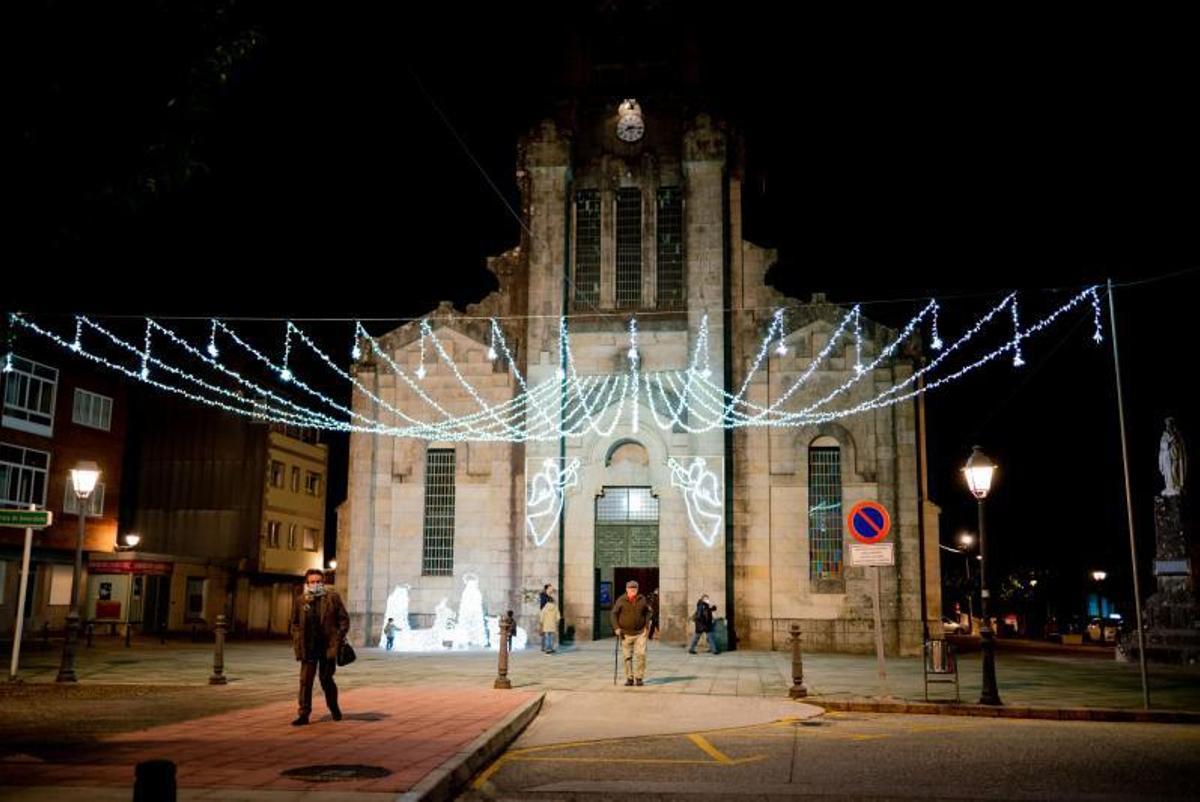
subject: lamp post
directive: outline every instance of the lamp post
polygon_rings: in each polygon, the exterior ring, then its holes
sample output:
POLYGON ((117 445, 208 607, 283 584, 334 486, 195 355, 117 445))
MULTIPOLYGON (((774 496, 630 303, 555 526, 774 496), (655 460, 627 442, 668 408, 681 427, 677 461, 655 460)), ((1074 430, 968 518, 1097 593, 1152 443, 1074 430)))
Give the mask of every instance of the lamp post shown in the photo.
POLYGON ((78 603, 78 589, 82 568, 82 553, 86 527, 87 502, 93 491, 100 475, 100 470, 96 463, 91 461, 81 461, 70 472, 73 491, 76 495, 79 522, 74 566, 70 591, 70 605, 66 623, 67 627, 61 663, 56 682, 76 682, 75 664, 76 648, 80 624, 80 615, 78 603))
POLYGON ((1106 571, 1100 570, 1095 570, 1090 573, 1096 585, 1097 615, 1099 619, 1099 641, 1102 646, 1105 642, 1105 614, 1103 605, 1102 584, 1107 576, 1106 571))
POLYGON ((974 623, 973 606, 974 588, 971 579, 969 548, 974 544, 974 537, 970 533, 964 532, 959 535, 959 544, 963 553, 967 584, 968 615, 969 613, 968 635, 974 634, 974 623))
POLYGON ((986 536, 984 502, 989 492, 995 470, 995 466, 982 451, 979 446, 975 446, 963 469, 969 490, 977 498, 978 512, 978 532, 979 538, 981 614, 982 618, 981 637, 982 670, 983 674, 980 704, 993 705, 1003 705, 997 687, 995 671, 995 642, 990 620, 990 594, 986 578, 986 536))

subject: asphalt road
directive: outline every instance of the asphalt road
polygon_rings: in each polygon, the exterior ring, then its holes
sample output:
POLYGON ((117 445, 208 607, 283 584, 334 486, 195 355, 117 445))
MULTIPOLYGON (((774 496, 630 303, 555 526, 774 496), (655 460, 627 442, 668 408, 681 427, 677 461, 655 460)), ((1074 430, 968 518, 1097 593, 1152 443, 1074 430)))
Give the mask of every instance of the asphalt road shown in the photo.
POLYGON ((520 741, 476 778, 461 800, 682 800, 817 797, 829 799, 1113 799, 1200 799, 1200 726, 1001 720, 981 718, 829 713, 816 719, 682 734, 523 747, 520 741))

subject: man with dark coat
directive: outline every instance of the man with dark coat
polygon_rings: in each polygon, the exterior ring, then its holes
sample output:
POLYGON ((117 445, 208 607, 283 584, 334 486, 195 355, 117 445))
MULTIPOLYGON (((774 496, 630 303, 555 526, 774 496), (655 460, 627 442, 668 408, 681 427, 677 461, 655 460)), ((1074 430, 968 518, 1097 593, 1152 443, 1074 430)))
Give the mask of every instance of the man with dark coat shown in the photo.
POLYGON ((713 612, 717 609, 715 605, 709 605, 709 596, 705 595, 700 598, 697 604, 693 619, 695 623, 695 631, 688 648, 689 654, 696 654, 696 648, 702 634, 706 636, 709 649, 714 656, 720 653, 713 633, 714 625, 713 612))
POLYGON ((644 681, 648 635, 652 612, 650 604, 645 597, 639 594, 637 581, 631 580, 626 584, 626 594, 619 599, 610 611, 614 631, 620 643, 624 659, 626 675, 626 686, 642 686, 644 681), (636 669, 634 663, 635 655, 637 659, 636 669))
POLYGON ((295 656, 300 663, 298 717, 291 723, 296 726, 308 725, 312 707, 312 693, 315 676, 319 678, 332 719, 339 722, 343 717, 337 701, 337 687, 334 681, 337 655, 349 629, 349 616, 337 592, 325 586, 323 571, 311 569, 306 572, 304 589, 294 600, 290 625, 295 656))

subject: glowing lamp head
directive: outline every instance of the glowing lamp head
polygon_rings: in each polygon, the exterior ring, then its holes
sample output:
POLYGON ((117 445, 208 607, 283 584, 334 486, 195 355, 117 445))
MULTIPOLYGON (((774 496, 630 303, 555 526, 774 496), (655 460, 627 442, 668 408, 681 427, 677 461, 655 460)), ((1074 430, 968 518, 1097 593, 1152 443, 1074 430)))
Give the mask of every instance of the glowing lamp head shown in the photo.
POLYGON ((996 467, 982 451, 979 446, 975 446, 963 470, 969 490, 976 498, 981 500, 986 498, 990 489, 996 467))
POLYGON ((73 490, 77 497, 84 499, 88 498, 94 490, 100 475, 100 469, 95 461, 81 461, 70 472, 73 490))

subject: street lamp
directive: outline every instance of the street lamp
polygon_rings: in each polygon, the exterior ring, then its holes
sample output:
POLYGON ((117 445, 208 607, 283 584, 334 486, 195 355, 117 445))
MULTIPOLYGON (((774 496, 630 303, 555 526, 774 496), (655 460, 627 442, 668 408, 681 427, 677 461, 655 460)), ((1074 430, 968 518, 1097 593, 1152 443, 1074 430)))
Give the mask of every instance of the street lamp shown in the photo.
POLYGON ((331 559, 328 564, 329 570, 334 571, 337 569, 338 561, 335 559, 331 559))
POLYGON ((140 535, 133 533, 128 533, 121 537, 123 541, 123 546, 119 547, 122 549, 131 550, 135 548, 140 541, 140 535))
POLYGON ((974 537, 970 533, 964 532, 959 534, 959 541, 962 551, 966 573, 969 622, 968 627, 968 635, 972 635, 974 631, 974 621, 973 606, 974 588, 971 579, 970 562, 969 555, 967 550, 974 544, 974 537))
POLYGON ((1096 584, 1097 614, 1099 621, 1099 640, 1102 646, 1105 642, 1105 626, 1106 620, 1103 605, 1103 600, 1101 583, 1106 579, 1107 575, 1106 571, 1102 570, 1093 570, 1090 575, 1096 584))
POLYGON ((981 633, 981 649, 983 665, 982 690, 979 704, 1002 705, 996 682, 995 667, 995 643, 989 615, 989 591, 986 579, 986 539, 984 502, 989 492, 996 467, 982 451, 979 446, 975 446, 963 469, 968 487, 977 500, 978 508, 978 533, 979 541, 981 613, 982 618, 981 633))
POLYGON ((82 568, 82 553, 86 527, 87 502, 96 486, 100 473, 98 465, 91 461, 81 461, 70 472, 72 487, 76 497, 79 522, 74 566, 70 591, 70 605, 66 623, 67 627, 61 664, 56 680, 58 682, 76 682, 75 663, 76 647, 80 625, 80 615, 78 603, 78 589, 82 568))

